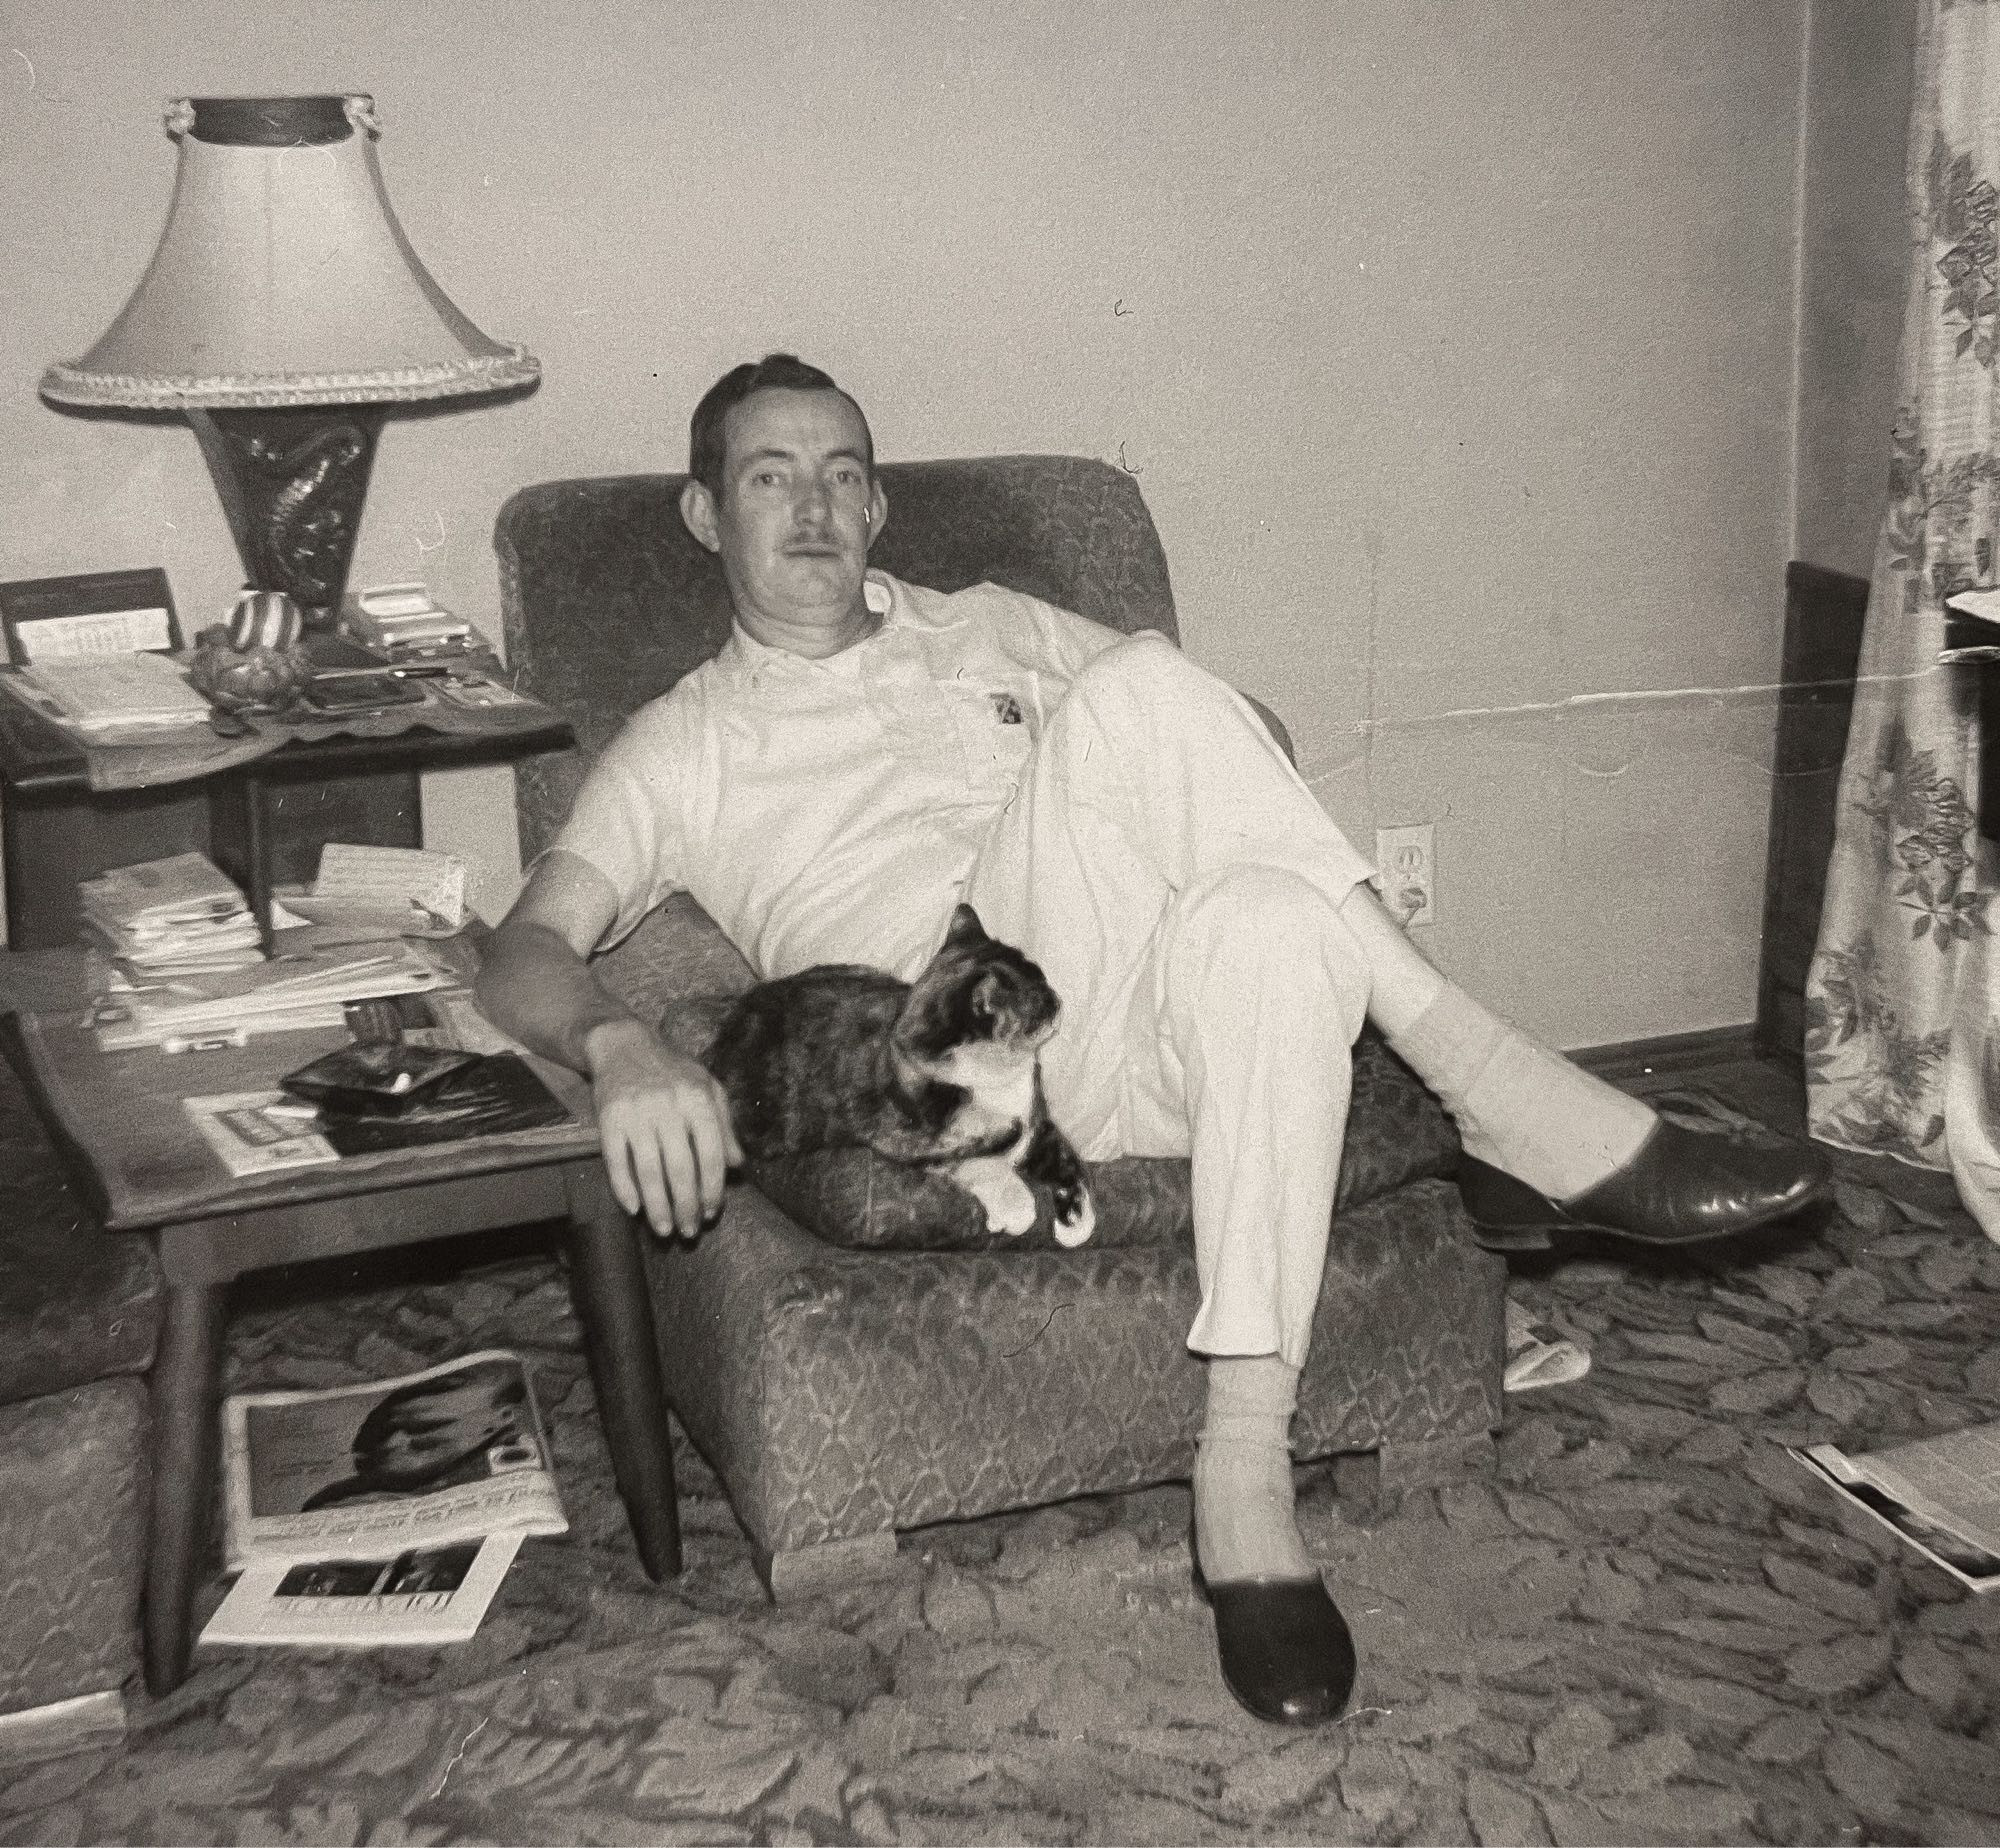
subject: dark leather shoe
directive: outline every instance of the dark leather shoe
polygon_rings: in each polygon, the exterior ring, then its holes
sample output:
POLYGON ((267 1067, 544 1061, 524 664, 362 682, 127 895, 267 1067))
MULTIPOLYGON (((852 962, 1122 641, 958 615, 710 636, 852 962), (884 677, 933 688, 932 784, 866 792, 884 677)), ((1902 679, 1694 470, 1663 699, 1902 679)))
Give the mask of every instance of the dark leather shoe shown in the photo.
POLYGON ((1631 1159, 1608 1178, 1566 1202, 1554 1202, 1499 1169, 1462 1154, 1457 1182, 1480 1242, 1492 1249, 1546 1249, 1560 1232, 1596 1233, 1659 1247, 1680 1246, 1745 1232, 1794 1214, 1825 1197, 1828 1182, 1820 1158, 1806 1145, 1751 1143, 1725 1135, 1691 1131, 1662 1117, 1631 1159))
POLYGON ((1354 1645, 1346 1624, 1318 1576, 1305 1579, 1258 1578, 1211 1584, 1204 1577, 1192 1530, 1189 1539, 1194 1588, 1213 1610, 1221 1675, 1231 1694, 1252 1715, 1267 1722, 1297 1726, 1321 1725, 1338 1717, 1348 1699, 1358 1670, 1354 1645))

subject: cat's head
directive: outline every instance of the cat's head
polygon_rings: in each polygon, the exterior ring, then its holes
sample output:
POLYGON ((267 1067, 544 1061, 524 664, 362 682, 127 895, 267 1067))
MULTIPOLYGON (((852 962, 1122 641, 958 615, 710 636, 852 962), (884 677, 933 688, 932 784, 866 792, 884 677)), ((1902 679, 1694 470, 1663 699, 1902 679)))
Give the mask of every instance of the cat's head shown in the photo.
POLYGON ((963 1083, 968 1054, 973 1063, 1029 1059, 1055 1029, 1061 1003, 1037 965, 1019 950, 987 935, 973 907, 960 903, 939 952, 914 983, 894 1032, 898 1048, 929 1075, 963 1083))

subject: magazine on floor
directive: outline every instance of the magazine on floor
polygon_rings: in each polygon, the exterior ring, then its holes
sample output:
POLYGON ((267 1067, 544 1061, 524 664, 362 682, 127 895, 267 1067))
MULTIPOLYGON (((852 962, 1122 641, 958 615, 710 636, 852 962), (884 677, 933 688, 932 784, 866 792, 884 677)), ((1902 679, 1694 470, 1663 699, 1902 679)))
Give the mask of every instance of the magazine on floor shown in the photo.
POLYGON ((480 1539, 410 1550, 379 1559, 273 1562, 246 1567, 200 1634, 204 1643, 246 1645, 283 1644, 341 1647, 450 1644, 473 1637, 524 1536, 513 1530, 480 1539))
POLYGON ((346 1388, 233 1395, 226 1401, 224 1422, 225 1548, 229 1568, 338 1561, 393 1563, 407 1555, 505 1532, 547 1535, 567 1532, 544 1429, 525 1367, 516 1354, 488 1349, 418 1373, 346 1388))
POLYGON ((1831 1444, 1789 1449, 1790 1453, 1846 1499, 1970 1589, 1983 1593, 2000 1587, 2000 1421, 1851 1457, 1831 1444))

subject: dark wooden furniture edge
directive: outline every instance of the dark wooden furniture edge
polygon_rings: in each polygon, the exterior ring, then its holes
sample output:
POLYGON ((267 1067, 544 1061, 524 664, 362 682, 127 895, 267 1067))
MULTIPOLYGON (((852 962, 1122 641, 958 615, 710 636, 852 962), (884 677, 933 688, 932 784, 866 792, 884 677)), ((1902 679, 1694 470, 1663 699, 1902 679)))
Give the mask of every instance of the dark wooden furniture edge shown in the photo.
POLYGON ((1756 1024, 1751 1021, 1669 1035, 1615 1042, 1570 1050, 1565 1056, 1580 1067, 1608 1081, 1696 1070, 1712 1064, 1757 1056, 1756 1024))
POLYGON ((32 1061, 22 1029, 19 1011, 10 1006, 0 1014, 0 1055, 4 1055, 70 1175, 83 1192, 100 1226, 108 1224, 109 1200, 94 1167, 34 1076, 32 1061))
MULTIPOLYGON (((567 748, 575 743, 573 727, 564 715, 548 707, 544 718, 496 724, 489 730, 454 730, 416 719, 397 732, 380 734, 333 730, 314 737, 290 737, 257 754, 183 781, 191 787, 214 778, 255 772, 275 782, 325 772, 357 772, 406 764, 415 750, 425 767, 507 760, 567 748)), ((66 730, 11 697, 0 696, 0 772, 12 790, 23 795, 118 793, 91 790, 87 753, 66 730)))
POLYGON ((1869 592, 1868 580, 1807 562, 1791 561, 1786 570, 1786 607, 1774 754, 1755 1033, 1755 1051, 1797 1068, 1803 1057, 1805 983, 1817 937, 1837 814, 1839 786, 1869 592))

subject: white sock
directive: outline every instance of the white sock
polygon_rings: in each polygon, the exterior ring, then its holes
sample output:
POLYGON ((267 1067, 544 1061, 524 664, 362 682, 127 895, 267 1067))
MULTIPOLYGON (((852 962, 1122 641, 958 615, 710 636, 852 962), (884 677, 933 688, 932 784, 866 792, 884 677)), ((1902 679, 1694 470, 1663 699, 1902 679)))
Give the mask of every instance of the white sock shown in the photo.
POLYGON ((1390 1043, 1444 1102, 1456 1120, 1467 1153, 1509 1173, 1555 1201, 1570 1199, 1609 1177, 1633 1155, 1658 1120, 1651 1106, 1597 1079, 1484 1008, 1448 982, 1414 1021, 1386 1032, 1390 1043))
POLYGON ((1208 1362, 1208 1394, 1193 1480, 1196 1538, 1204 1575, 1214 1584, 1250 1578, 1310 1579, 1317 1572, 1296 1527, 1288 1427, 1297 1402, 1299 1371, 1274 1355, 1211 1358, 1208 1362))

